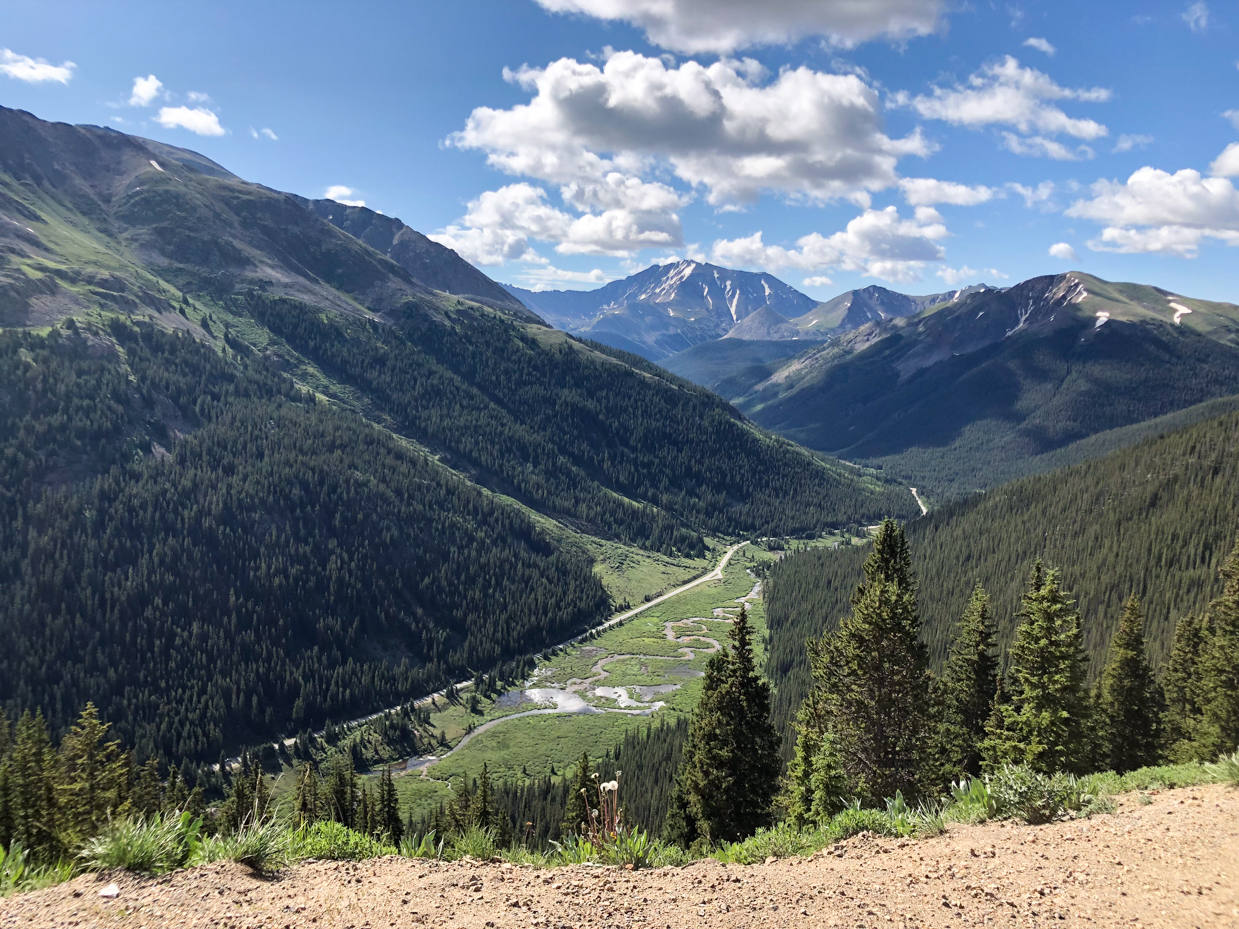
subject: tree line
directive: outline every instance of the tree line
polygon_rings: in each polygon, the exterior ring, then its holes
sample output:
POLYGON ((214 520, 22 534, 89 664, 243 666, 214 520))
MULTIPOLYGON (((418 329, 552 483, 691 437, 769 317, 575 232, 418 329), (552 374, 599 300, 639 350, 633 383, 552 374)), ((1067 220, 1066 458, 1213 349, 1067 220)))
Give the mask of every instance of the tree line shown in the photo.
POLYGON ((1147 654, 1142 606, 1136 597, 1128 598, 1095 684, 1091 687, 1080 614, 1057 572, 1037 561, 1027 579, 1010 647, 997 649, 994 619, 985 589, 974 588, 956 628, 941 675, 933 675, 921 633, 916 580, 905 529, 888 519, 880 528, 851 601, 852 613, 834 630, 808 643, 814 684, 797 715, 795 748, 782 798, 787 816, 796 823, 822 822, 856 799, 869 806, 901 793, 909 802, 939 796, 953 782, 1019 764, 1041 773, 1124 772, 1166 760, 1211 760, 1239 743, 1239 543, 1220 568, 1225 588, 1200 617, 1184 618, 1177 626, 1172 660, 1162 680, 1157 680, 1147 654))
MULTIPOLYGON (((1239 415, 1233 413, 1154 438, 1102 458, 1010 484, 943 507, 906 525, 915 573, 923 580, 917 601, 931 666, 940 670, 946 661, 955 626, 978 582, 989 591, 997 644, 1004 652, 1013 642, 1027 575, 1036 559, 1061 567, 1063 583, 1077 594, 1090 683, 1098 676, 1129 595, 1139 597, 1147 622, 1145 632, 1151 664, 1161 672, 1170 658, 1176 626, 1183 617, 1202 615, 1214 593, 1217 573, 1232 544, 1239 519, 1239 457, 1233 453, 1239 438, 1239 415)), ((869 550, 858 545, 834 550, 817 548, 785 558, 771 567, 765 588, 771 641, 766 671, 776 684, 775 718, 784 734, 811 685, 810 661, 803 643, 834 628, 849 609, 849 599, 869 550)), ((784 743, 784 758, 790 758, 790 738, 784 743)))

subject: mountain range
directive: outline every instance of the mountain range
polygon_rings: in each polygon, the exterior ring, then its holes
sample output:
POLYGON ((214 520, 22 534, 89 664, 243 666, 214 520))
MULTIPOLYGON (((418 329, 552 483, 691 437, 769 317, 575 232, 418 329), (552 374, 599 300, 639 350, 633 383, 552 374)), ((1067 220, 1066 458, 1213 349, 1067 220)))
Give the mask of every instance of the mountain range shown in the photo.
POLYGON ((657 265, 593 291, 530 291, 509 285, 508 290, 557 328, 658 360, 702 342, 723 337, 761 310, 767 319, 791 319, 812 310, 817 302, 767 273, 736 271, 689 259, 664 265, 657 265))
POLYGON ((556 331, 449 251, 374 211, 297 197, 249 183, 198 154, 101 128, 44 122, 22 111, 0 108, 0 703, 14 713, 39 705, 60 728, 90 699, 131 746, 172 759, 211 759, 227 748, 391 705, 477 670, 512 675, 527 656, 606 616, 613 605, 593 562, 599 545, 700 556, 707 536, 791 535, 915 511, 908 491, 862 469, 829 461, 763 432, 723 400, 636 357, 556 331))

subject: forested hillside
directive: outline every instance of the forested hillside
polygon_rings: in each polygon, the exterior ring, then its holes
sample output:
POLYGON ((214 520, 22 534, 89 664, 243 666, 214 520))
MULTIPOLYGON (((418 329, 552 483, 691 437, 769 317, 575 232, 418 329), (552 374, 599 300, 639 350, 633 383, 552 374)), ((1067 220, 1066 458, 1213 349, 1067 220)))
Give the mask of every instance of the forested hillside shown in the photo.
POLYGON ((764 434, 718 398, 635 358, 550 331, 515 302, 495 308, 446 295, 309 209, 306 201, 245 182, 198 155, 107 130, 54 124, 0 107, 0 327, 0 517, 0 702, 14 718, 41 705, 56 733, 91 699, 127 742, 172 759, 214 760, 223 749, 409 700, 469 672, 493 671, 605 617, 611 606, 581 546, 563 540, 583 533, 663 552, 703 553, 705 534, 782 535, 910 512, 907 490, 764 434), (563 533, 534 529, 542 516, 561 523, 563 533))
POLYGON ((50 462, 73 462, 76 444, 151 432, 171 450, 126 460, 75 492, 6 493, 0 539, 0 688, 9 707, 42 706, 55 722, 92 699, 128 740, 172 758, 215 757, 224 747, 274 731, 320 725, 329 716, 356 715, 457 680, 471 668, 492 667, 558 640, 606 614, 608 599, 585 559, 558 551, 527 517, 452 476, 357 417, 313 400, 255 362, 234 367, 192 339, 116 323, 111 327, 126 358, 93 359, 83 337, 0 336, 5 433, 30 436, 45 430, 60 440, 6 448, 2 487, 33 489, 50 462), (76 389, 84 380, 101 388, 97 404, 83 406, 76 389), (168 423, 191 434, 173 443, 168 423), (34 397, 43 409, 13 409, 34 397))
MULTIPOLYGON (((1149 647, 1154 665, 1165 665, 1178 618, 1199 614, 1220 591, 1217 570, 1239 536, 1239 414, 1232 413, 1142 443, 1097 460, 1011 484, 940 509, 907 525, 925 635, 933 663, 943 661, 953 629, 978 582, 990 592, 1001 647, 1010 644, 1019 598, 1032 563, 1037 557, 1062 570, 1063 585, 1077 599, 1094 676, 1129 595, 1137 595, 1144 605, 1149 647)), ((809 685, 805 640, 830 628, 850 612, 849 599, 860 577, 868 546, 812 550, 787 557, 771 569, 767 590, 767 619, 772 637, 767 670, 777 685, 776 716, 782 727, 794 714, 809 685)))

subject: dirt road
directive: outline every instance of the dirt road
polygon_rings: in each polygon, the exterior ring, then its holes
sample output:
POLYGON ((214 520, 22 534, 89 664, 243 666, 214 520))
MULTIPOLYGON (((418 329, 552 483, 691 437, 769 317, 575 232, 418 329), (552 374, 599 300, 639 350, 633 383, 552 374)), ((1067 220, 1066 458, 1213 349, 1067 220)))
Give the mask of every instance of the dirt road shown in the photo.
POLYGON ((480 862, 439 863, 392 858, 357 863, 309 862, 269 879, 259 879, 235 864, 205 866, 157 880, 124 875, 86 876, 62 886, 0 901, 0 927, 290 927, 309 929, 412 927, 534 929, 636 927, 655 929, 691 927, 966 927, 1239 927, 1239 790, 1209 787, 1158 793, 1147 806, 1131 795, 1122 799, 1117 814, 1038 827, 1004 824, 951 828, 945 836, 914 843, 860 836, 809 859, 783 859, 749 867, 725 866, 709 859, 684 868, 635 871, 596 867, 538 869, 480 862), (116 899, 100 899, 98 891, 114 879, 121 887, 116 899))

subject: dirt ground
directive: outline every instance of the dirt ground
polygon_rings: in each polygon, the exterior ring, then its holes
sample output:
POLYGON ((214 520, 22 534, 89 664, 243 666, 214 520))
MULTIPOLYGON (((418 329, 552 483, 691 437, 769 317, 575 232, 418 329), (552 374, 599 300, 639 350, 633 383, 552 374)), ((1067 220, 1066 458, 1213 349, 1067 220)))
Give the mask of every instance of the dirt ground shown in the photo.
POLYGON ((1121 798, 1117 814, 1038 827, 1011 824, 953 827, 940 838, 911 842, 860 836, 806 859, 782 859, 747 867, 702 860, 684 868, 636 871, 597 867, 535 869, 488 862, 443 863, 390 858, 354 863, 311 861, 264 880, 233 863, 204 866, 153 880, 122 874, 84 876, 61 886, 0 901, 0 927, 262 927, 342 927, 496 927, 500 929, 743 927, 1023 927, 1048 926, 1239 927, 1239 790, 1210 787, 1155 793, 1147 804, 1134 795, 1121 798), (121 890, 116 898, 100 898, 99 890, 115 880, 121 890))

